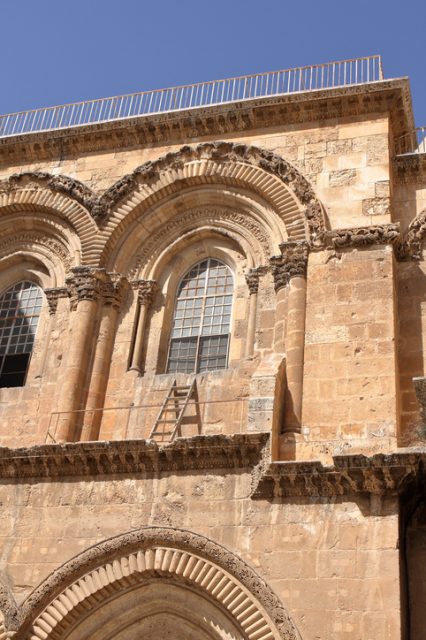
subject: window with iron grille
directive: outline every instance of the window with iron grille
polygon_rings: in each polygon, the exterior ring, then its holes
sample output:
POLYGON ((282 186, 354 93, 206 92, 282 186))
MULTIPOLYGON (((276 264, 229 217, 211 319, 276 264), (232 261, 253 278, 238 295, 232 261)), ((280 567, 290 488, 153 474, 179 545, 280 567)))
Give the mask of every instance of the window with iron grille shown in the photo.
POLYGON ((24 385, 35 338, 43 298, 42 290, 36 285, 27 281, 22 281, 9 288, 0 298, 0 387, 18 387, 24 385))
POLYGON ((175 306, 168 358, 167 373, 178 372, 192 373, 227 368, 233 289, 233 277, 230 268, 216 259, 207 259, 193 266, 183 278, 179 286, 175 306))

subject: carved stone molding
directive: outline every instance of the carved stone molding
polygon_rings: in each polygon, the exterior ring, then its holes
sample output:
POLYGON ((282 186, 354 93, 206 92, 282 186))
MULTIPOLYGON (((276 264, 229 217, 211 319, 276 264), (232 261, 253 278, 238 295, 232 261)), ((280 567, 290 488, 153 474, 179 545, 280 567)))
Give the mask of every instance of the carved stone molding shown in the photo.
POLYGON ((218 141, 218 142, 200 144, 195 147, 184 146, 178 151, 167 154, 154 161, 148 161, 138 167, 130 174, 124 176, 98 197, 89 187, 74 179, 61 175, 55 176, 42 172, 27 172, 15 174, 0 182, 0 193, 19 188, 34 189, 45 187, 53 191, 63 193, 81 204, 96 218, 102 218, 108 215, 119 201, 137 191, 139 179, 145 184, 151 184, 159 180, 161 173, 167 170, 182 169, 185 163, 208 159, 223 164, 238 162, 258 167, 277 177, 288 186, 305 208, 305 214, 312 237, 318 238, 323 235, 325 228, 324 213, 310 185, 300 172, 278 155, 266 150, 244 144, 218 141))
POLYGON ((268 434, 262 433, 207 436, 196 436, 186 439, 178 439, 167 445, 160 447, 152 441, 138 440, 88 443, 84 442, 59 445, 43 445, 20 449, 0 448, 0 478, 87 476, 120 473, 140 474, 180 470, 250 468, 258 463, 268 442, 268 434))
POLYGON ((156 281, 152 280, 136 280, 131 283, 133 289, 137 290, 138 300, 139 304, 145 306, 150 307, 154 299, 155 295, 158 290, 158 285, 156 281))
POLYGON ((334 466, 323 466, 320 461, 304 462, 280 462, 272 463, 262 476, 253 494, 254 498, 272 500, 270 499, 297 496, 306 496, 310 497, 363 494, 386 495, 400 495, 409 483, 418 479, 426 462, 426 450, 384 454, 378 454, 368 457, 361 455, 341 455, 333 457, 334 466))
POLYGON ((54 175, 44 172, 23 172, 18 174, 13 174, 7 178, 0 181, 0 193, 3 193, 18 189, 37 189, 45 187, 53 191, 62 193, 74 200, 78 202, 91 213, 96 204, 98 199, 95 193, 88 187, 78 180, 62 175, 54 175))
POLYGON ((50 288, 44 289, 44 293, 45 293, 48 304, 50 316, 56 314, 57 307, 59 299, 68 297, 68 289, 65 287, 59 287, 55 288, 50 288))
POLYGON ((270 260, 271 271, 274 278, 274 286, 276 291, 288 284, 292 277, 306 277, 307 265, 309 250, 309 244, 305 241, 293 241, 280 244, 281 255, 271 257, 270 260))
POLYGON ((401 259, 405 259, 410 258, 416 260, 420 260, 422 256, 422 246, 424 238, 426 234, 426 209, 424 209, 413 219, 408 228, 408 230, 398 247, 397 256, 401 259))
POLYGON ((70 560, 55 571, 29 595, 8 625, 8 632, 18 631, 19 637, 42 637, 47 640, 56 638, 55 629, 58 623, 61 631, 81 616, 86 617, 88 604, 93 609, 95 601, 102 602, 103 598, 149 580, 166 578, 177 583, 191 584, 206 597, 226 610, 231 619, 237 619, 245 638, 252 640, 261 637, 267 640, 298 640, 300 636, 281 601, 268 585, 253 569, 237 556, 212 540, 190 531, 164 527, 145 527, 98 543, 70 560), (80 584, 87 585, 81 591, 80 584), (222 589, 216 589, 219 582, 222 589))
POLYGON ((381 245, 388 244, 395 245, 401 240, 399 223, 395 224, 374 225, 364 227, 341 229, 337 229, 326 232, 327 244, 337 248, 355 247, 353 248, 375 245, 381 245))
POLYGON ((71 257, 65 246, 55 239, 37 231, 12 234, 6 237, 0 243, 0 257, 6 256, 16 252, 18 250, 27 250, 30 254, 34 249, 35 246, 39 245, 43 247, 47 247, 63 264, 65 271, 68 271, 71 267, 71 257))
POLYGON ((148 263, 159 248, 168 245, 185 231, 198 228, 202 225, 208 226, 215 230, 229 235, 231 224, 235 231, 237 239, 239 229, 246 231, 258 242, 265 258, 270 254, 272 244, 264 227, 254 218, 240 211, 235 211, 226 207, 220 208, 203 207, 187 211, 174 217, 162 225, 160 229, 145 240, 136 254, 134 265, 131 269, 130 276, 135 277, 140 271, 142 267, 148 263))
POLYGON ((321 241, 325 228, 325 221, 324 212, 309 183, 299 171, 282 158, 270 151, 240 143, 218 141, 210 143, 203 143, 194 147, 184 146, 179 151, 169 153, 154 161, 149 161, 138 167, 130 174, 124 176, 104 193, 99 200, 100 211, 108 214, 122 199, 127 198, 138 189, 138 182, 142 181, 144 185, 158 182, 162 173, 173 170, 178 171, 183 169, 186 163, 209 160, 222 165, 239 163, 259 168, 281 180, 294 194, 301 204, 305 206, 305 214, 310 232, 311 241, 315 244, 321 241))
POLYGON ((404 491, 407 483, 420 477, 422 468, 426 463, 426 450, 409 450, 386 454, 377 454, 370 457, 359 454, 333 456, 334 466, 323 466, 320 461, 269 462, 269 445, 270 433, 254 432, 246 434, 199 436, 180 438, 162 447, 151 441, 139 440, 100 442, 84 442, 42 445, 18 449, 0 448, 0 479, 17 480, 28 478, 93 477, 120 474, 143 477, 161 473, 229 469, 245 469, 251 472, 253 482, 252 497, 266 499, 289 496, 324 496, 366 494, 397 495, 404 491))

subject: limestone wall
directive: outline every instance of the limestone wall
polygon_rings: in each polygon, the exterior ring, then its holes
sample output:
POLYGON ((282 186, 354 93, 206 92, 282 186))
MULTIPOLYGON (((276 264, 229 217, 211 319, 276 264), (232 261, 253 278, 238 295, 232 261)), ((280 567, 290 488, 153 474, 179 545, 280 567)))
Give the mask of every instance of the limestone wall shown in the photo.
POLYGON ((177 527, 205 535, 237 554, 258 572, 276 592, 305 639, 352 638, 356 640, 396 640, 400 637, 399 598, 398 524, 394 499, 343 498, 288 498, 272 502, 251 499, 252 478, 248 470, 226 474, 219 470, 206 472, 168 473, 156 478, 108 476, 81 480, 77 478, 13 483, 3 480, 0 494, 2 503, 1 536, 1 576, 20 602, 52 571, 62 563, 94 544, 112 536, 146 525, 177 527))

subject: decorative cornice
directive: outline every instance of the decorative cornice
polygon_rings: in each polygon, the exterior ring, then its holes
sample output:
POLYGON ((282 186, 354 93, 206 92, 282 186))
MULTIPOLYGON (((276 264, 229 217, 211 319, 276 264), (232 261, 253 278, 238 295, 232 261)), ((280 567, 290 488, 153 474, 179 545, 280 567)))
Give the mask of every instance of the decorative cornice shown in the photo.
POLYGON ((401 78, 339 88, 303 92, 215 106, 120 120, 99 124, 34 134, 26 134, 0 139, 0 162, 21 162, 25 159, 41 160, 54 157, 69 157, 83 153, 141 146, 149 144, 178 144, 184 141, 201 137, 216 138, 229 134, 272 127, 347 117, 355 117, 375 113, 390 113, 394 135, 401 135, 414 128, 408 79, 401 78))
POLYGON ((65 287, 58 287, 56 288, 48 288, 44 289, 44 293, 45 293, 48 304, 49 311, 50 315, 55 315, 56 313, 58 302, 59 299, 68 297, 68 289, 65 287))
POLYGON ((281 255, 271 257, 270 262, 271 270, 274 280, 275 292, 288 284, 292 277, 306 277, 307 265, 309 250, 309 244, 305 241, 292 241, 280 244, 281 255))
POLYGON ((361 455, 341 455, 332 457, 335 465, 328 467, 318 461, 304 462, 276 462, 271 464, 262 475, 252 497, 269 500, 277 498, 300 496, 319 497, 361 494, 388 495, 397 495, 402 494, 408 484, 418 479, 426 462, 426 449, 398 453, 378 454, 368 457, 361 455))
POLYGON ((253 434, 217 435, 177 439, 171 443, 160 447, 152 441, 139 440, 42 445, 20 449, 0 448, 0 478, 24 478, 39 477, 46 478, 78 476, 93 476, 113 474, 127 474, 154 473, 179 470, 251 468, 258 463, 268 442, 268 434, 262 433, 253 434))
POLYGON ((158 289, 158 285, 156 281, 152 280, 136 280, 131 283, 133 289, 137 290, 138 300, 139 304, 145 306, 150 307, 152 303, 156 293, 158 289))
POLYGON ((381 245, 388 244, 397 245, 401 238, 399 223, 394 224, 374 225, 370 226, 341 229, 335 229, 326 232, 326 237, 327 243, 335 248, 355 248, 374 245, 381 245))
POLYGON ((252 498, 269 499, 291 496, 325 496, 362 494, 393 495, 401 494, 409 483, 420 477, 422 468, 426 463, 426 449, 409 449, 387 454, 377 454, 370 457, 361 454, 333 456, 333 466, 324 466, 320 461, 269 462, 269 433, 253 433, 228 435, 196 436, 189 438, 179 438, 168 444, 161 446, 152 441, 136 440, 101 442, 84 442, 42 445, 18 449, 0 448, 0 478, 14 481, 27 478, 92 477, 120 474, 134 476, 138 474, 150 475, 162 473, 228 469, 229 470, 244 469, 251 471, 253 483, 252 498))

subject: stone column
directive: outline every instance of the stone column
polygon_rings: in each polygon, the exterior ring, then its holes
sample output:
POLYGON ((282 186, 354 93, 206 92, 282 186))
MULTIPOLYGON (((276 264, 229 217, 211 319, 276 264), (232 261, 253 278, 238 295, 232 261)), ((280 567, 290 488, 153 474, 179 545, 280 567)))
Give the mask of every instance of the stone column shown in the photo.
POLYGON ((132 287, 138 291, 137 312, 136 310, 134 337, 134 341, 131 359, 129 369, 136 371, 141 374, 143 369, 142 364, 142 356, 146 323, 148 312, 153 300, 158 287, 156 282, 151 280, 137 280, 132 283, 132 287))
POLYGON ((246 357, 253 355, 256 324, 257 304, 260 271, 257 267, 249 270, 245 277, 250 292, 249 311, 247 334, 245 352, 246 357))
POLYGON ((71 325, 70 342, 67 355, 65 371, 61 381, 61 388, 59 393, 58 410, 60 414, 55 434, 56 441, 61 442, 74 441, 76 437, 76 431, 77 425, 82 416, 75 412, 82 408, 84 390, 91 362, 95 338, 95 330, 98 314, 98 304, 101 287, 107 277, 105 270, 86 266, 82 266, 71 269, 73 274, 66 282, 71 300, 71 307, 72 311, 70 319, 71 325))
POLYGON ((98 440, 103 413, 101 410, 104 406, 107 387, 116 331, 119 312, 126 282, 119 274, 108 274, 109 279, 100 286, 100 298, 102 305, 101 317, 87 398, 80 440, 98 440))
POLYGON ((43 345, 37 377, 42 377, 45 369, 47 357, 50 347, 50 339, 56 313, 59 298, 63 298, 68 297, 68 291, 66 287, 60 287, 56 288, 46 288, 44 291, 47 301, 49 310, 49 319, 44 338, 43 345))
POLYGON ((271 269, 274 277, 275 289, 277 293, 284 287, 288 287, 287 316, 285 335, 286 370, 286 379, 284 417, 284 423, 281 432, 299 432, 301 428, 302 412, 303 371, 305 332, 306 300, 306 272, 309 247, 306 241, 293 241, 280 244, 281 256, 271 258, 271 269))

